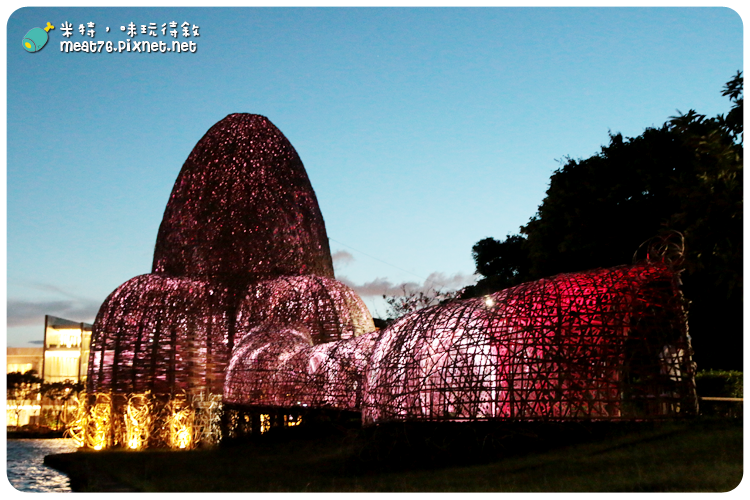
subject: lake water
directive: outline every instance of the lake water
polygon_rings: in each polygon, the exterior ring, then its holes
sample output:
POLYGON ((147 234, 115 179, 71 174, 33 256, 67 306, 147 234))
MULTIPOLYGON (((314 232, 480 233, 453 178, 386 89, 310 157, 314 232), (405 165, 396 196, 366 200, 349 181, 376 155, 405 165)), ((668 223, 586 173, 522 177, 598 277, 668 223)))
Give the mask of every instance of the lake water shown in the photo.
POLYGON ((10 483, 15 489, 25 492, 71 492, 69 478, 64 474, 44 465, 43 461, 45 455, 70 452, 74 452, 76 448, 71 439, 7 439, 7 476, 10 483))

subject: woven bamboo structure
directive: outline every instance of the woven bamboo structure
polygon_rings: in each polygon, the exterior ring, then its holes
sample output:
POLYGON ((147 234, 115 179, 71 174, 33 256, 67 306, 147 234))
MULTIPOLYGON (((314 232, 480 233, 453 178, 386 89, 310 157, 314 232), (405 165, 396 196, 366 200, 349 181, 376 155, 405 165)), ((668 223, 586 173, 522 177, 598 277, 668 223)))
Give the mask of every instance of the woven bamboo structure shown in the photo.
MULTIPOLYGON (((133 278, 116 289, 102 304, 93 327, 86 402, 87 411, 113 416, 105 426, 102 418, 94 419, 99 427, 112 427, 104 446, 128 441, 114 436, 135 436, 135 430, 117 431, 146 410, 128 410, 128 402, 147 393, 160 400, 173 400, 183 393, 190 401, 201 395, 222 395, 228 364, 237 339, 243 338, 258 325, 272 323, 304 329, 316 343, 350 338, 374 329, 372 318, 359 297, 345 285, 335 281, 325 225, 304 167, 292 145, 268 119, 259 115, 232 114, 213 126, 192 150, 175 183, 157 236, 152 273, 133 278), (108 404, 108 413, 101 409, 108 404)), ((176 414, 168 417, 169 411, 161 411, 159 418, 175 419, 183 410, 170 407, 176 414)))
POLYGON ((249 332, 240 342, 235 350, 229 367, 224 390, 224 402, 249 406, 285 408, 300 407, 333 409, 359 411, 363 397, 363 379, 369 357, 380 332, 376 331, 350 339, 314 345, 309 333, 268 323, 249 332))
POLYGON ((186 392, 221 394, 227 365, 235 342, 238 307, 243 330, 268 319, 269 314, 281 321, 281 306, 270 303, 266 312, 257 297, 268 296, 266 282, 286 275, 287 287, 273 287, 290 297, 296 294, 322 303, 306 321, 326 324, 315 336, 321 340, 335 340, 373 329, 372 320, 360 299, 333 280, 332 264, 323 218, 301 161, 286 137, 263 116, 233 113, 212 127, 192 150, 176 181, 157 236, 152 274, 132 278, 112 293, 103 303, 94 324, 87 392, 91 393, 149 391, 160 394, 186 392), (337 310, 331 314, 324 313, 326 306, 337 310))
POLYGON ((201 442, 217 442, 219 394, 225 403, 248 409, 280 409, 280 413, 232 414, 231 426, 258 429, 299 423, 299 413, 285 411, 303 408, 360 411, 365 425, 397 420, 586 419, 650 418, 696 412, 694 372, 684 306, 675 265, 667 261, 663 249, 632 266, 562 275, 510 288, 481 299, 455 301, 409 314, 382 331, 376 331, 369 311, 354 291, 334 279, 324 222, 302 163, 287 138, 263 116, 234 114, 214 125, 194 148, 177 178, 159 230, 151 274, 135 277, 117 288, 102 304, 93 327, 86 394, 77 412, 70 433, 83 445, 94 448, 160 446, 190 448, 201 442))
POLYGON ((175 183, 158 232, 153 261, 153 273, 222 283, 241 289, 252 282, 281 276, 312 275, 333 278, 333 266, 324 222, 314 192, 298 154, 285 136, 266 117, 250 114, 232 114, 215 124, 196 145, 185 162, 175 183))
POLYGON ((236 330, 247 333, 256 324, 271 323, 301 329, 310 333, 313 343, 318 344, 355 337, 374 330, 373 320, 365 304, 355 292, 345 285, 333 279, 317 276, 286 276, 271 280, 265 280, 250 286, 244 298, 240 302, 237 310, 236 330))
POLYGON ((399 320, 380 334, 366 370, 362 421, 369 424, 395 420, 570 419, 601 419, 646 418, 695 413, 697 406, 691 350, 682 295, 674 272, 663 262, 646 262, 636 265, 562 275, 517 286, 483 298, 464 300, 418 311, 399 320))
POLYGON ((309 333, 268 323, 247 334, 233 352, 224 391, 224 402, 267 408, 333 408, 361 411, 365 425, 397 420, 432 421, 611 419, 653 418, 691 414, 698 410, 684 304, 676 274, 667 263, 646 261, 636 265, 567 274, 525 284, 479 299, 459 300, 411 313, 382 331, 350 339, 315 345, 309 333))
POLYGON ((166 394, 184 391, 192 393, 208 392, 220 394, 223 389, 224 373, 230 357, 229 334, 231 298, 224 289, 204 282, 152 274, 135 277, 119 287, 105 300, 95 321, 88 377, 88 392, 139 393, 149 391, 156 394, 166 394))

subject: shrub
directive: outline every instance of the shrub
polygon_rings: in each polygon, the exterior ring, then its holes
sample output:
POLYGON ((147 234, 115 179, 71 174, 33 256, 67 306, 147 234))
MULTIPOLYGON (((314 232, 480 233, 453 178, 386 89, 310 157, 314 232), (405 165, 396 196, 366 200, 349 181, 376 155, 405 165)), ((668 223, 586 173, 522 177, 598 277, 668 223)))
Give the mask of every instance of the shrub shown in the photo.
POLYGON ((726 397, 743 398, 743 372, 737 371, 703 370, 696 373, 696 386, 699 397, 726 397))

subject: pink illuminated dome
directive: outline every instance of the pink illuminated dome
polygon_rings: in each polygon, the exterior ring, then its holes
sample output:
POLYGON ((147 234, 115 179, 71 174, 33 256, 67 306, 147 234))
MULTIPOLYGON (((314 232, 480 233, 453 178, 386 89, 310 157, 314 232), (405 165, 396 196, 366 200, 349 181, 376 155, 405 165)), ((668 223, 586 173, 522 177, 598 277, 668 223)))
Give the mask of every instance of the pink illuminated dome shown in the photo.
POLYGON ((240 331, 248 330, 254 325, 270 322, 285 326, 304 329, 311 334, 313 342, 317 344, 354 337, 375 330, 372 318, 367 308, 359 296, 347 286, 333 279, 317 276, 288 276, 270 280, 261 281, 250 286, 238 306, 236 328, 240 331))
POLYGON ((232 114, 215 124, 196 145, 185 162, 174 185, 158 233, 153 262, 153 273, 230 283, 234 286, 243 286, 254 281, 286 275, 314 275, 333 278, 333 269, 325 226, 314 192, 299 156, 287 138, 264 116, 249 114, 232 114))
POLYGON ((172 394, 180 391, 222 393, 227 364, 236 341, 257 324, 270 319, 308 327, 318 342, 358 335, 375 328, 365 306, 352 290, 333 280, 333 270, 325 225, 303 164, 289 141, 266 117, 250 114, 231 114, 211 127, 195 146, 181 169, 167 204, 156 241, 152 274, 131 279, 112 293, 102 305, 93 327, 87 391, 144 392, 172 394))
POLYGON ((101 306, 94 325, 91 347, 87 391, 124 393, 133 392, 172 393, 183 390, 193 393, 205 392, 221 392, 231 349, 228 337, 231 299, 222 288, 203 282, 157 275, 143 275, 131 279, 116 289, 101 306))

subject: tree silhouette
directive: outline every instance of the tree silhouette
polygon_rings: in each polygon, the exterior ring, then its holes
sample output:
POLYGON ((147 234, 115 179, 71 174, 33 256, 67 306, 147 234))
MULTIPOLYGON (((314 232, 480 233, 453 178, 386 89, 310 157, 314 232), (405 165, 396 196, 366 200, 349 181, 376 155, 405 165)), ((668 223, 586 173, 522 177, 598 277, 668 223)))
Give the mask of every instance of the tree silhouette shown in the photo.
POLYGON ((508 235, 503 242, 492 238, 486 238, 476 243, 472 249, 472 255, 476 265, 477 272, 484 277, 475 287, 476 295, 483 295, 519 284, 529 279, 530 263, 527 241, 522 235, 508 235))
POLYGON ((486 237, 473 246, 477 272, 486 278, 467 290, 464 296, 477 296, 525 281, 561 273, 629 263, 640 244, 654 236, 676 231, 684 235, 686 250, 684 281, 684 293, 690 301, 690 328, 699 368, 742 369, 742 238, 743 86, 742 73, 738 72, 725 86, 722 94, 730 99, 732 105, 728 114, 709 118, 692 110, 671 118, 659 128, 647 128, 637 137, 625 138, 619 133, 610 133, 610 141, 598 154, 586 159, 566 158, 564 166, 554 172, 546 195, 536 214, 520 230, 522 235, 508 236, 503 242, 486 237))
POLYGON ((462 290, 448 291, 433 288, 426 291, 422 291, 408 290, 405 284, 401 286, 402 294, 400 295, 382 296, 388 306, 387 313, 388 317, 387 324, 403 316, 424 308, 448 302, 457 298, 462 290))
POLYGON ((7 380, 6 395, 8 403, 12 402, 16 425, 16 429, 20 420, 20 416, 24 406, 33 404, 39 393, 42 380, 37 374, 36 370, 30 370, 24 373, 18 372, 12 372, 7 374, 7 380))
POLYGON ((72 380, 66 380, 61 382, 42 383, 40 390, 42 397, 42 414, 46 419, 46 424, 58 431, 64 423, 62 417, 66 402, 72 398, 78 396, 84 389, 84 384, 80 382, 75 382, 72 380))

